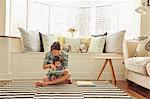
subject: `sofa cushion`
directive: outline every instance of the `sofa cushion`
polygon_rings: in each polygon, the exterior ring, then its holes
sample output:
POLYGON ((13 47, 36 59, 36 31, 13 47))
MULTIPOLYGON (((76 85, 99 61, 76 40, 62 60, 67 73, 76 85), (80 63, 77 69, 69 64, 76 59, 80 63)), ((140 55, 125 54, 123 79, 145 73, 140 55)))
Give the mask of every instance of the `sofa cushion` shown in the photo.
POLYGON ((146 69, 149 76, 150 76, 150 64, 149 62, 146 66, 146 69))
POLYGON ((137 48, 135 53, 134 56, 137 57, 141 57, 150 56, 150 37, 148 37, 148 38, 142 41, 138 42, 137 48))
POLYGON ((150 61, 150 57, 132 57, 134 58, 129 58, 125 60, 125 65, 126 69, 131 70, 129 71, 133 71, 144 75, 147 75, 146 66, 150 61))

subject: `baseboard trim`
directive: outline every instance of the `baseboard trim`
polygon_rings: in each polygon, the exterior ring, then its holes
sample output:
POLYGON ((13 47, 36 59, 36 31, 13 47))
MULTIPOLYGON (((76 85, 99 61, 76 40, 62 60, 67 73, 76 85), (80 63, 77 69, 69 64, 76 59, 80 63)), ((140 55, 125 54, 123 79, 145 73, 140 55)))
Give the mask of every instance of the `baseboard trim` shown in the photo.
POLYGON ((10 73, 0 73, 0 80, 11 80, 12 78, 12 74, 10 73))

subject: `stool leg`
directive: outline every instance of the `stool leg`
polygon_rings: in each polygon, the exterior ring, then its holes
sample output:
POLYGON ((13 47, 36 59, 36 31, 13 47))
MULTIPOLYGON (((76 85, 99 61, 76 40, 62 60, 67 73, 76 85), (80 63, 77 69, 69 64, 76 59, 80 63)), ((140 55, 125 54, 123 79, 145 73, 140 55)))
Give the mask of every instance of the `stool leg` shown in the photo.
POLYGON ((100 80, 100 77, 105 68, 107 63, 108 63, 108 59, 106 59, 104 64, 103 65, 98 77, 97 80, 100 80))
POLYGON ((111 59, 109 59, 109 63, 112 74, 112 82, 115 86, 116 82, 116 79, 114 70, 113 65, 111 59))

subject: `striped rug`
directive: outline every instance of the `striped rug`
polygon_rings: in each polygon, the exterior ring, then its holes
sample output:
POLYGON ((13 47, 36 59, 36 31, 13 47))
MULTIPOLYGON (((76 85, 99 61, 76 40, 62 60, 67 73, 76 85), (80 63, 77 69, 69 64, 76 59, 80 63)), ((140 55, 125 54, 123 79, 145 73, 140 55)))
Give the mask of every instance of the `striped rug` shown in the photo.
POLYGON ((110 83, 109 82, 101 81, 94 82, 96 85, 96 87, 79 87, 75 84, 77 83, 69 84, 51 85, 47 87, 40 87, 36 88, 34 85, 35 81, 13 81, 9 83, 0 87, 0 99, 9 99, 13 98, 26 99, 132 99, 132 97, 127 95, 127 94, 120 89, 116 87, 110 83))

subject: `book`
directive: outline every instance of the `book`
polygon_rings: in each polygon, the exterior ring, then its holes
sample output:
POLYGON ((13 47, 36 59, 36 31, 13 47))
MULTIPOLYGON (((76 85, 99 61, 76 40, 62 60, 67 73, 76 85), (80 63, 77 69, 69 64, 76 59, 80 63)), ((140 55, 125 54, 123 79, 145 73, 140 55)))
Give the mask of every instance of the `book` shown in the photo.
POLYGON ((76 83, 78 87, 96 87, 96 84, 91 81, 77 81, 76 83))
POLYGON ((62 75, 66 72, 63 70, 49 70, 49 74, 62 75))

